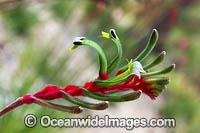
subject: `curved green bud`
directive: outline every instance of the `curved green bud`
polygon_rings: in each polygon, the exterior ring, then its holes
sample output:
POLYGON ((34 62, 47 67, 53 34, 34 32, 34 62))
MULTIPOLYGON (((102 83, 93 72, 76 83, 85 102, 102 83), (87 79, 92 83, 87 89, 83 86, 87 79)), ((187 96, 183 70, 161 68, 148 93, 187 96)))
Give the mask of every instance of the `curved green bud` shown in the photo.
POLYGON ((103 102, 96 104, 83 101, 68 94, 63 91, 61 91, 62 94, 64 99, 69 101, 80 106, 90 109, 97 110, 103 110, 107 108, 108 108, 108 102, 103 102))
POLYGON ((146 70, 153 67, 154 66, 161 63, 164 59, 165 55, 166 57, 166 52, 164 51, 160 53, 160 54, 155 60, 148 64, 143 67, 144 69, 145 70, 146 70))
POLYGON ((162 74, 166 74, 170 72, 175 69, 175 64, 172 64, 172 65, 161 70, 153 72, 145 73, 140 74, 143 76, 141 77, 146 77, 158 75, 162 74))
MULTIPOLYGON (((77 46, 82 45, 86 45, 92 47, 97 52, 99 56, 99 59, 100 63, 99 61, 100 67, 99 74, 101 75, 106 73, 107 71, 107 60, 105 55, 102 49, 96 42, 89 40, 85 40, 85 38, 83 37, 77 37, 73 42, 74 45, 77 46)), ((71 47, 71 49, 74 49, 74 47, 71 47)))
POLYGON ((95 99, 104 101, 117 102, 125 102, 135 100, 139 98, 141 94, 141 91, 133 92, 126 94, 118 96, 104 95, 97 93, 89 91, 83 88, 81 88, 84 94, 89 97, 95 99))
POLYGON ((112 41, 116 44, 118 52, 117 56, 115 56, 113 60, 111 62, 108 67, 108 74, 112 72, 119 64, 121 60, 122 56, 122 46, 120 41, 116 34, 114 29, 112 29, 108 32, 110 32, 110 34, 112 41))
POLYGON ((170 81, 171 80, 167 77, 158 77, 158 78, 144 79, 146 83, 147 83, 156 84, 154 83, 161 85, 165 85, 169 83, 170 81))
POLYGON ((151 36, 148 42, 146 48, 133 60, 136 61, 142 61, 143 60, 148 56, 155 46, 156 43, 158 39, 158 33, 156 29, 153 29, 151 36))
POLYGON ((40 106, 49 108, 57 110, 64 112, 70 113, 77 114, 81 113, 83 110, 83 109, 79 107, 81 106, 65 106, 52 103, 46 101, 41 99, 35 98, 37 97, 31 97, 34 99, 34 103, 40 105, 40 106))
MULTIPOLYGON (((147 45, 143 51, 134 59, 132 60, 135 61, 140 61, 141 62, 142 61, 148 56, 155 46, 156 43, 158 39, 158 33, 156 29, 153 29, 151 36, 147 44, 147 45)), ((123 70, 126 70, 128 66, 127 65, 123 67, 119 70, 125 71, 123 70)))

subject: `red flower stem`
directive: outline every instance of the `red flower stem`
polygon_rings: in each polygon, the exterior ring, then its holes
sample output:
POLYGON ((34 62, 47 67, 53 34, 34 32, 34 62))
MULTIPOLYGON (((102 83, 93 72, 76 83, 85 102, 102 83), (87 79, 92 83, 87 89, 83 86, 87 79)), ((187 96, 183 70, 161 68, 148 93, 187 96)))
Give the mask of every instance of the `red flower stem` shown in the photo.
POLYGON ((0 117, 13 110, 20 106, 24 105, 25 104, 22 97, 21 97, 17 99, 12 103, 6 107, 2 110, 0 112, 0 117))
MULTIPOLYGON (((123 83, 117 85, 105 87, 104 86, 100 86, 96 83, 92 81, 87 83, 83 86, 68 85, 64 88, 58 87, 60 86, 51 85, 47 85, 45 88, 38 92, 33 95, 27 94, 22 97, 18 98, 17 100, 0 111, 0 117, 20 106, 24 104, 30 104, 34 103, 44 107, 46 107, 66 112, 79 113, 82 111, 80 108, 76 107, 71 108, 57 105, 49 102, 47 101, 51 100, 63 98, 62 91, 72 96, 85 96, 81 89, 82 88, 83 88, 90 91, 102 94, 108 94, 107 92, 118 90, 116 91, 122 91, 133 90, 135 91, 142 90, 142 92, 148 95, 151 99, 155 99, 155 97, 152 93, 152 90, 149 84, 145 82, 143 78, 139 79, 138 78, 137 76, 133 75, 131 78, 123 83)), ((99 79, 108 79, 109 77, 105 74, 98 78, 99 79)))

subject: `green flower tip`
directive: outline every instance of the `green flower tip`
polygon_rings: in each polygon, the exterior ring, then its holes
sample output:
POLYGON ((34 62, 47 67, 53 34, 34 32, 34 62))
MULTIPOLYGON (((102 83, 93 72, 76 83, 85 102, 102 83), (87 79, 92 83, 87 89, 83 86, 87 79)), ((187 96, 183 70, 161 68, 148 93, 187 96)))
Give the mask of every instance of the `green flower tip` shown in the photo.
POLYGON ((128 64, 128 70, 132 71, 133 67, 133 63, 132 58, 128 64))
POLYGON ((146 83, 155 84, 153 83, 161 85, 165 85, 169 84, 170 80, 170 78, 166 77, 158 77, 160 78, 155 78, 145 79, 145 80, 146 83))
POLYGON ((172 64, 173 69, 175 69, 176 65, 174 64, 172 64))
POLYGON ((148 64, 143 67, 144 69, 145 70, 146 70, 153 67, 154 66, 160 64, 164 59, 166 55, 166 52, 164 51, 163 50, 157 58, 156 56, 156 59, 152 61, 152 62, 148 64))
POLYGON ((143 77, 148 77, 158 75, 164 74, 168 74, 169 73, 175 69, 175 64, 174 64, 170 65, 170 66, 158 71, 150 72, 142 74, 143 77))
POLYGON ((155 29, 153 29, 152 34, 151 41, 153 42, 157 42, 159 35, 157 30, 155 29))
POLYGON ((162 51, 161 54, 161 55, 165 56, 166 55, 166 51, 162 51))
POLYGON ((103 31, 102 32, 101 38, 102 37, 106 38, 111 39, 109 38, 115 39, 119 39, 114 29, 110 29, 109 32, 110 33, 107 33, 103 31))
POLYGON ((76 37, 75 39, 74 37, 73 44, 76 45, 82 45, 82 43, 85 38, 86 37, 76 37))
POLYGON ((110 29, 109 34, 110 32, 111 37, 115 39, 119 39, 118 38, 114 29, 110 29))
POLYGON ((86 37, 78 37, 74 38, 73 42, 74 46, 70 47, 69 50, 71 51, 77 48, 78 48, 79 45, 82 45, 82 43, 85 38, 86 37))

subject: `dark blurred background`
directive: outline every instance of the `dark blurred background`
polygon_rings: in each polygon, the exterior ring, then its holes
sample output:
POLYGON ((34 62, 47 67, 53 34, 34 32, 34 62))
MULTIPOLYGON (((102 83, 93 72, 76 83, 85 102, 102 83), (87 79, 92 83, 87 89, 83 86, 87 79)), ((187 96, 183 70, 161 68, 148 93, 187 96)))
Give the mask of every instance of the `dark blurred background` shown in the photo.
MULTIPOLYGON (((159 117, 176 118, 176 128, 148 128, 134 129, 133 131, 140 132, 187 133, 199 133, 200 117, 200 58, 200 27, 200 2, 196 0, 98 0, 0 0, 0 108, 4 107, 19 97, 27 93, 33 93, 40 90, 47 84, 55 84, 63 87, 68 84, 73 84, 82 85, 86 81, 94 79, 98 73, 98 65, 97 56, 94 51, 86 47, 81 47, 71 53, 68 49, 72 44, 73 38, 79 36, 85 36, 89 39, 96 41, 103 47, 109 61, 116 53, 115 48, 111 41, 103 39, 96 39, 102 32, 114 28, 122 42, 124 53, 121 65, 126 64, 126 59, 134 58, 145 46, 152 29, 155 28, 159 31, 159 41, 152 53, 144 62, 149 62, 163 50, 167 51, 167 58, 157 69, 170 64, 175 63, 177 66, 175 71, 169 75, 171 78, 171 82, 167 89, 157 100, 153 101, 146 96, 142 96, 139 100, 126 103, 121 103, 111 104, 110 108, 103 112, 86 110, 81 115, 72 115, 48 109, 42 108, 36 105, 23 106, 0 119, 0 133, 20 133, 24 132, 29 133, 41 133, 45 131, 49 133, 80 132, 108 132, 115 131, 116 133, 127 132, 125 129, 95 129, 43 128, 39 125, 31 129, 25 127, 23 120, 26 114, 32 113, 39 117, 43 115, 49 115, 54 118, 85 117, 88 115, 107 115, 115 117, 129 117, 148 118, 159 117)), ((55 100, 55 102, 66 105, 70 104, 62 100, 55 100)))

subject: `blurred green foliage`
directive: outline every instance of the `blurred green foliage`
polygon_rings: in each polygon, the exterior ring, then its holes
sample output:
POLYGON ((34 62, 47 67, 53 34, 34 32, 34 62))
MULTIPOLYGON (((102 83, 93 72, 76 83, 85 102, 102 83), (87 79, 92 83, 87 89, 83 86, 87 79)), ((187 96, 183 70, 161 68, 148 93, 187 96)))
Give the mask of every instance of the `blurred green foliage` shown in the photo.
POLYGON ((62 0, 55 0, 57 1, 53 1, 49 3, 50 10, 51 10, 55 17, 63 19, 68 17, 71 13, 73 9, 73 4, 71 4, 75 2, 74 1, 62 0))
POLYGON ((7 28, 14 32, 18 34, 28 34, 33 27, 37 22, 37 17, 35 13, 31 11, 27 8, 22 7, 18 7, 10 10, 5 11, 2 15, 3 15, 4 24, 8 27, 7 28))
POLYGON ((199 100, 200 102, 198 91, 193 84, 189 81, 187 76, 183 73, 179 73, 177 72, 172 75, 173 80, 169 87, 168 92, 168 99, 161 109, 161 113, 164 117, 171 118, 176 118, 176 130, 175 128, 173 132, 194 133, 196 133, 200 131, 199 128, 200 115, 200 111, 199 100))

